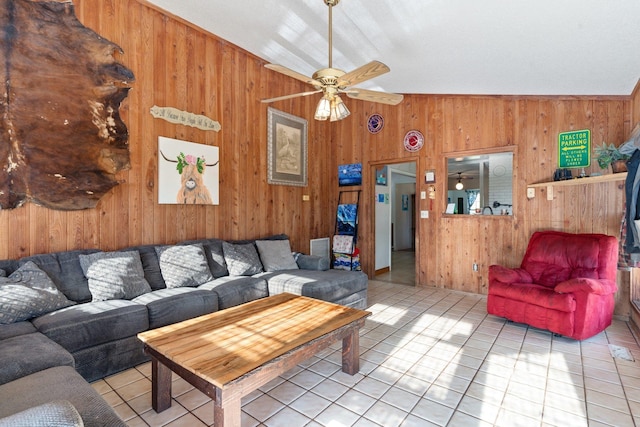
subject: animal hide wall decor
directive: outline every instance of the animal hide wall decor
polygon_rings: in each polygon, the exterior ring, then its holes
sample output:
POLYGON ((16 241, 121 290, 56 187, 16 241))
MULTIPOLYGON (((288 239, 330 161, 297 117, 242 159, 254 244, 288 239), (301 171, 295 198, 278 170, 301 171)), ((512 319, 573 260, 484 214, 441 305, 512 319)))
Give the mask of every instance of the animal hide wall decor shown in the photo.
POLYGON ((121 48, 81 24, 75 15, 73 3, 69 0, 0 0, 0 72, 3 78, 0 110, 0 209, 13 209, 28 201, 56 210, 74 210, 94 207, 102 196, 118 184, 115 174, 130 167, 127 129, 119 114, 120 103, 127 95, 134 77, 132 72, 114 59, 115 51, 123 53, 121 48))

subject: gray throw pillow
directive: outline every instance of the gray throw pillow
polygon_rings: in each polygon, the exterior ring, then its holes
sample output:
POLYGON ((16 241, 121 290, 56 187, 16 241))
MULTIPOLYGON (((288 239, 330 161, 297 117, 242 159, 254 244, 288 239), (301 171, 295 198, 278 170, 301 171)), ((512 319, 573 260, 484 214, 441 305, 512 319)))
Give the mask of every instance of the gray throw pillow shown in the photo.
POLYGON ((5 417, 0 420, 0 427, 6 427, 10 426, 15 427, 23 426, 36 427, 83 427, 84 425, 82 418, 75 407, 67 400, 60 400, 46 403, 26 409, 22 411, 9 416, 5 417))
POLYGON ((256 240, 256 244, 264 270, 267 272, 271 272, 285 270, 298 269, 298 266, 292 254, 289 240, 256 240))
POLYGON ((167 288, 188 287, 196 287, 205 283, 212 281, 213 279, 202 244, 195 244, 191 245, 178 245, 162 246, 156 247, 156 252, 158 256, 161 272, 167 288))
POLYGON ((249 276, 263 272, 263 268, 255 246, 253 243, 241 244, 234 244, 226 242, 223 242, 223 251, 226 264, 230 275, 235 276, 249 276))
POLYGON ((0 324, 9 324, 39 316, 75 304, 65 297, 56 287, 52 280, 34 263, 29 261, 9 276, 0 278, 0 324))
POLYGON ((101 252, 85 255, 79 255, 80 264, 84 273, 88 280, 88 284, 92 297, 92 301, 102 301, 116 299, 125 299, 129 300, 151 291, 150 285, 144 277, 144 273, 139 253, 135 251, 125 251, 121 252, 101 252))

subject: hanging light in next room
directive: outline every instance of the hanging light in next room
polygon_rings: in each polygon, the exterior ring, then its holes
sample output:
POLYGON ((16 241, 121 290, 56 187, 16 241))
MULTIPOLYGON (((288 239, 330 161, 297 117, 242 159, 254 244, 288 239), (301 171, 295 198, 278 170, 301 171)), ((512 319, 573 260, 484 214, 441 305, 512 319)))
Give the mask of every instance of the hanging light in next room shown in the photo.
POLYGON ((459 176, 458 181, 455 186, 456 189, 459 190, 463 190, 464 186, 462 182, 461 181, 461 172, 458 173, 459 176))

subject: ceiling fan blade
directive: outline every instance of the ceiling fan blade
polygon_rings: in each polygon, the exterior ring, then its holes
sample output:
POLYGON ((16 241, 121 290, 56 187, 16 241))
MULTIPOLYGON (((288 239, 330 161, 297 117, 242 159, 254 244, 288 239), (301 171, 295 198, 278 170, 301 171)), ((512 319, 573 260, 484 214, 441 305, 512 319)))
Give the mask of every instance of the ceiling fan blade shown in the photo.
POLYGON ((389 67, 378 61, 373 61, 347 73, 340 77, 337 86, 341 87, 354 85, 386 73, 390 71, 389 67))
POLYGON ((262 103, 269 103, 284 100, 293 98, 298 97, 308 96, 314 94, 322 92, 322 90, 318 89, 320 90, 309 91, 295 94, 287 95, 282 96, 273 98, 265 99, 261 100, 262 103))
POLYGON ((309 77, 283 66, 274 64, 265 64, 265 67, 269 69, 299 80, 314 86, 317 88, 322 88, 322 83, 310 77, 309 77))
POLYGON ((389 93, 369 90, 363 89, 353 88, 340 92, 346 93, 348 97, 355 99, 380 103, 392 105, 396 105, 400 103, 403 99, 403 95, 393 93, 389 93))

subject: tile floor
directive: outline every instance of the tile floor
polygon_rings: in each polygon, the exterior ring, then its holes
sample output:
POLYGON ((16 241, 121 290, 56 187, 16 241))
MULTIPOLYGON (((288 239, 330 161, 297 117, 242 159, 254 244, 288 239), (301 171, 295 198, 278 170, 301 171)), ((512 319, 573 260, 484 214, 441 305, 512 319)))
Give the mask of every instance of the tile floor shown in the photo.
MULTIPOLYGON (((243 399, 242 426, 296 427, 441 426, 614 426, 618 427, 640 425, 640 349, 626 323, 617 321, 603 333, 580 343, 486 314, 485 296, 430 288, 422 288, 371 280, 369 294, 370 315, 361 334, 361 372, 352 376, 340 372, 340 344, 321 353, 243 399), (611 356, 608 343, 628 348, 637 361, 622 360, 611 356)), ((210 426, 213 418, 212 402, 181 379, 174 376, 172 407, 159 415, 150 408, 150 367, 148 363, 93 383, 130 426, 210 426)))
POLYGON ((415 267, 415 252, 408 250, 404 251, 392 251, 391 256, 391 265, 390 271, 376 275, 375 279, 381 281, 394 283, 396 284, 415 285, 416 270, 415 267))

